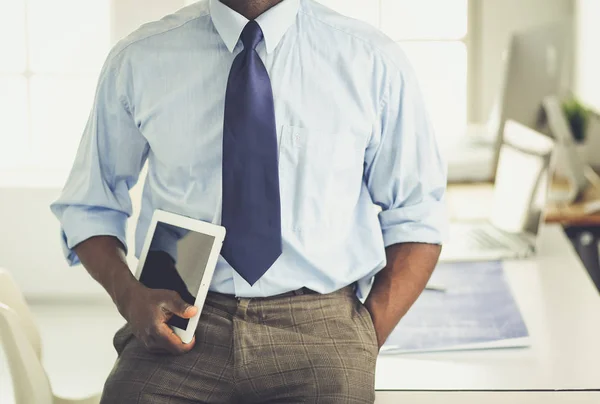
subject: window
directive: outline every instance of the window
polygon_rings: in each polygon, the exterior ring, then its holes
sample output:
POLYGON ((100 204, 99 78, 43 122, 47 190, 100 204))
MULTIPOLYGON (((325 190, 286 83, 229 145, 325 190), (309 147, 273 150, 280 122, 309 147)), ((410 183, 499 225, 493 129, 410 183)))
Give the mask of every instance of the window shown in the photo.
POLYGON ((380 29, 391 38, 399 43, 409 58, 417 74, 439 141, 443 146, 453 142, 465 132, 467 119, 467 81, 468 59, 467 49, 469 4, 467 0, 318 0, 323 4, 351 17, 362 20, 380 29))
POLYGON ((72 161, 92 103, 97 77, 110 46, 110 0, 0 0, 0 85, 0 171, 3 175, 35 169, 42 169, 46 172, 60 172, 60 177, 63 181, 72 161))
MULTIPOLYGON (((70 168, 91 107, 99 71, 115 39, 129 32, 145 21, 155 19, 193 1, 187 0, 133 0, 126 2, 111 0, 0 0, 0 139, 0 185, 61 187, 70 168)), ((415 67, 438 134, 443 142, 464 133, 467 110, 467 33, 468 0, 318 0, 342 13, 365 21, 381 29, 402 46, 415 67)))

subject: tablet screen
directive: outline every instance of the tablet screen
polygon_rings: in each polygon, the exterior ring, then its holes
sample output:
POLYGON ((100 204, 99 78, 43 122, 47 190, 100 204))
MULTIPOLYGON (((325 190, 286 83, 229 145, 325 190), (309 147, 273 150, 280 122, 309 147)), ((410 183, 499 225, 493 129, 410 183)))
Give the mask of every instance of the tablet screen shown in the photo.
MULTIPOLYGON (((197 293, 200 287, 212 247, 215 241, 215 237, 159 221, 154 232, 148 253, 139 280, 147 287, 155 289, 167 289, 176 291, 188 303, 194 306, 197 293)), ((174 316, 168 321, 169 325, 185 330, 189 320, 174 316)))

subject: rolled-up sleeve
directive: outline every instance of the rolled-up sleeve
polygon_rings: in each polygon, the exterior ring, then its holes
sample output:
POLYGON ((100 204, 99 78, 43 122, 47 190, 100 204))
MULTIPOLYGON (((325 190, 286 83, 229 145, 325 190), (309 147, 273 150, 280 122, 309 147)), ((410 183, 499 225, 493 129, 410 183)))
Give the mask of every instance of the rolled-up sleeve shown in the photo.
POLYGON ((131 71, 123 52, 114 49, 109 56, 101 72, 92 109, 80 143, 72 169, 59 199, 51 205, 51 210, 61 223, 61 236, 64 254, 71 266, 80 262, 73 249, 76 245, 94 236, 104 235, 115 236, 127 249, 126 236, 126 219, 133 213, 129 191, 136 183, 148 153, 148 144, 140 132, 131 113, 132 88, 131 71))
POLYGON ((447 231, 447 221, 444 200, 447 178, 446 164, 443 160, 428 116, 417 80, 411 66, 403 57, 399 68, 386 80, 385 91, 380 107, 380 114, 366 153, 365 170, 366 183, 374 203, 382 207, 379 216, 385 247, 400 243, 413 242, 433 244, 441 244, 447 231))

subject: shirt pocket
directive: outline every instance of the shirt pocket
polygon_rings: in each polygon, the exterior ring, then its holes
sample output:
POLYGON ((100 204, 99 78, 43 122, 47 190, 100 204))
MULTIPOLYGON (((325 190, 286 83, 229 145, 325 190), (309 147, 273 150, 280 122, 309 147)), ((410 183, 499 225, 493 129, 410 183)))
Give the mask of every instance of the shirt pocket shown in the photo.
POLYGON ((364 142, 350 130, 333 133, 317 129, 288 126, 283 126, 280 141, 280 157, 279 161, 282 214, 282 225, 295 231, 325 228, 335 225, 341 220, 347 220, 356 205, 361 188, 364 157, 364 142))

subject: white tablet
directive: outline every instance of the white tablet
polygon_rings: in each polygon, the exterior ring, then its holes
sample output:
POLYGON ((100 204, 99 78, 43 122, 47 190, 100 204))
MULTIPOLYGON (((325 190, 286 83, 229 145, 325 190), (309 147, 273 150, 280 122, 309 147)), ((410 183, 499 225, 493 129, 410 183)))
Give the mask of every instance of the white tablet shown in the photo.
POLYGON ((167 322, 184 343, 189 343, 193 338, 217 262, 225 235, 225 228, 220 226, 157 209, 153 216, 139 261, 136 273, 136 278, 147 287, 154 289, 167 289, 177 291, 186 303, 197 306, 198 312, 192 319, 184 319, 175 315, 167 322))

